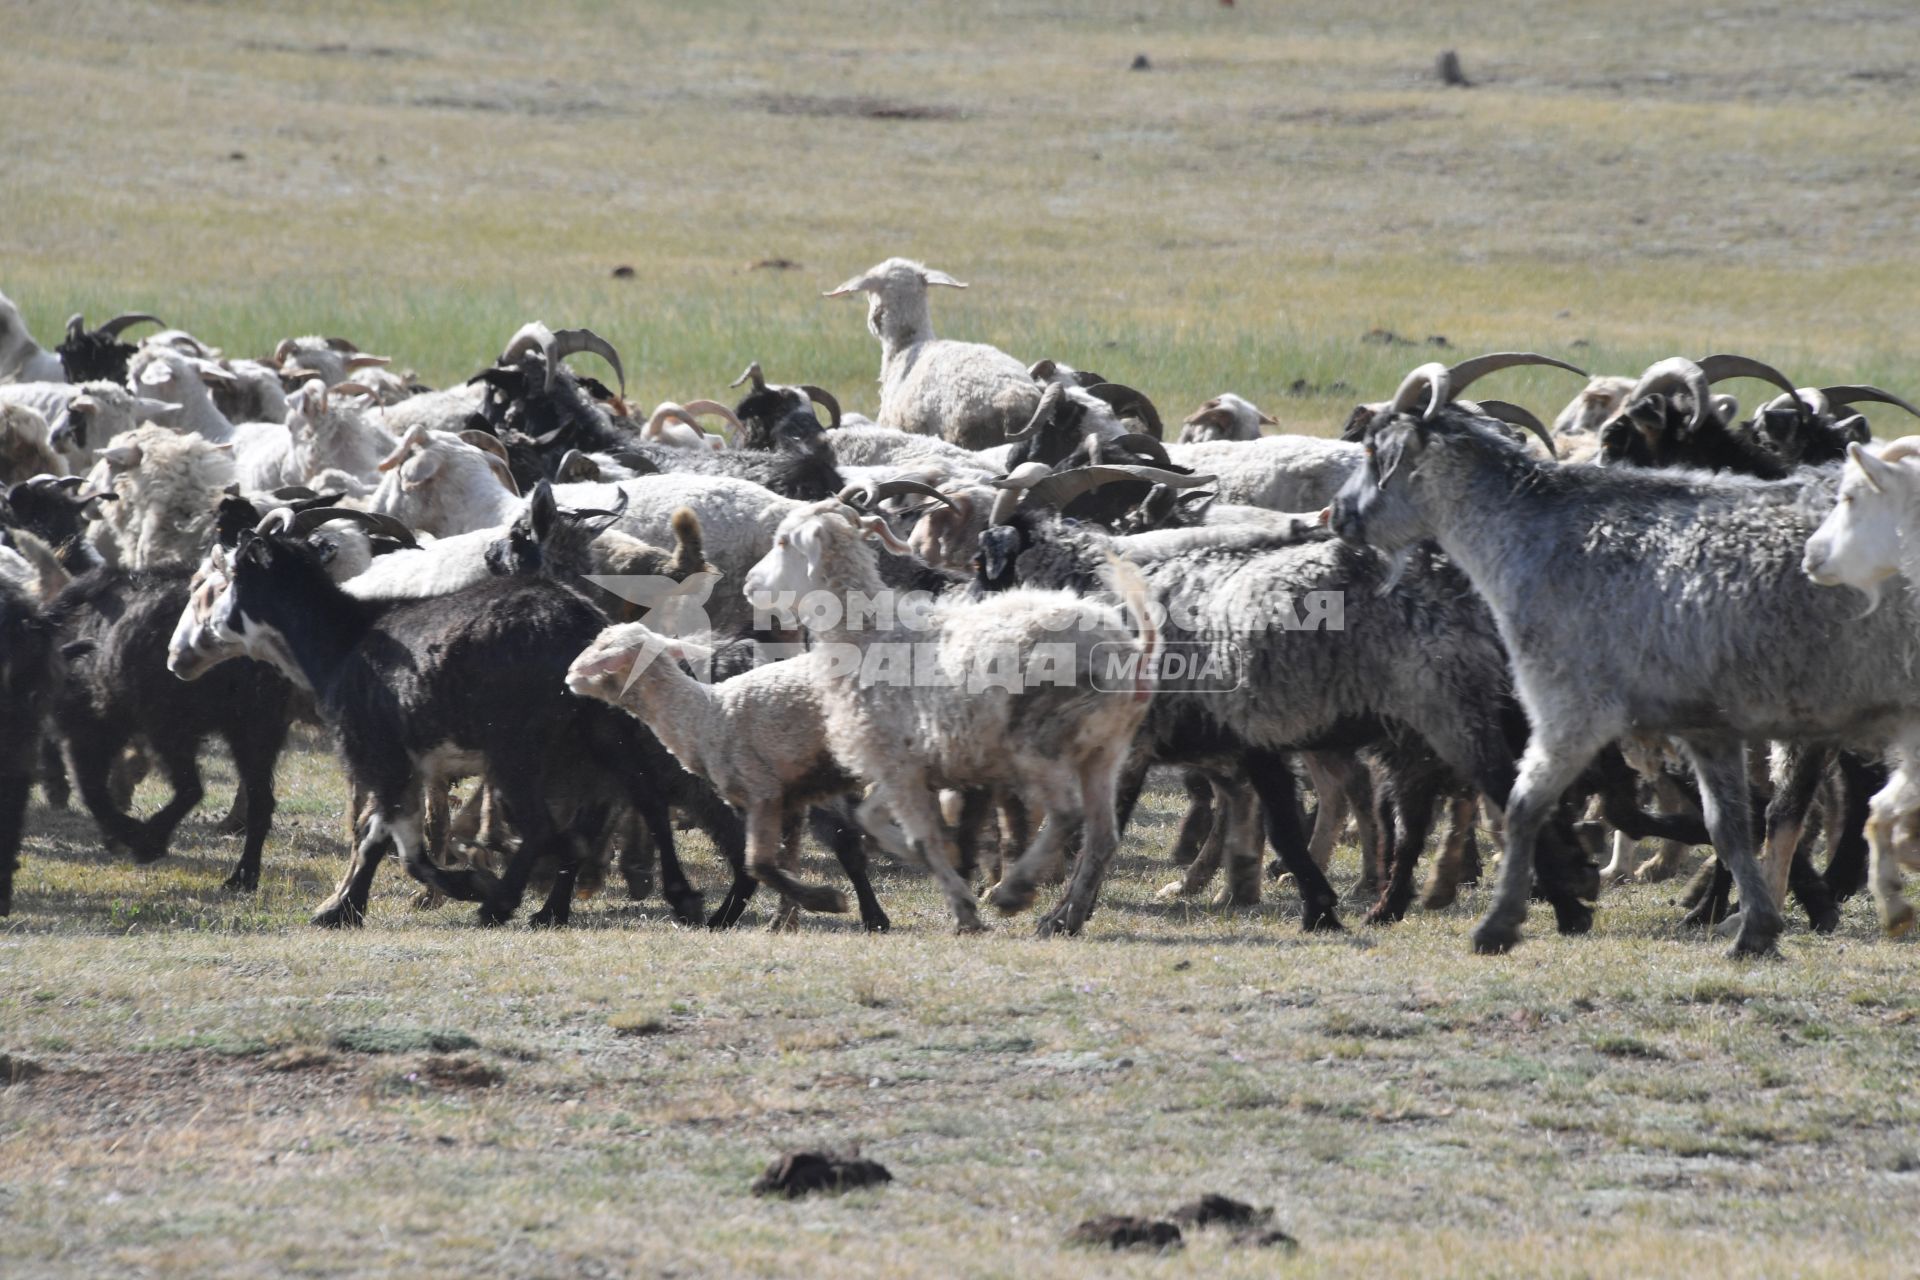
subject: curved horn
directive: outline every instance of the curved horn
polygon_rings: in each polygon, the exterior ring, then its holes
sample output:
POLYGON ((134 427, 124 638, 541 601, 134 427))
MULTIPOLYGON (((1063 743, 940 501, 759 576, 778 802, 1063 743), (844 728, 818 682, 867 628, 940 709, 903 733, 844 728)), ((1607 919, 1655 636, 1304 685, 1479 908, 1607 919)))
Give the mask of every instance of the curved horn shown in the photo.
POLYGON ((831 430, 840 427, 843 417, 841 407, 837 399, 823 388, 810 384, 801 384, 799 389, 805 393, 816 405, 824 405, 829 412, 830 420, 827 429, 831 430))
POLYGON ((612 344, 588 328, 555 331, 546 384, 551 387, 555 372, 551 360, 562 359, 572 354, 589 353, 599 355, 614 371, 620 387, 620 394, 624 399, 625 391, 624 369, 620 357, 612 344))
POLYGON ((1430 362, 1414 368, 1406 375, 1388 406, 1388 412, 1395 414, 1412 412, 1424 396, 1426 404, 1418 415, 1423 420, 1429 418, 1452 398, 1450 369, 1437 362, 1430 362))
MULTIPOLYGON (((697 418, 684 407, 668 402, 656 407, 641 432, 647 440, 660 440, 663 423, 671 418, 698 431, 702 430, 697 418)), ((536 443, 547 443, 547 437, 538 437, 536 443)), ((548 435, 558 435, 557 431, 548 435)))
POLYGON ((765 391, 767 386, 760 362, 756 361, 751 362, 744 372, 729 385, 730 389, 739 387, 750 380, 755 393, 765 391))
POLYGON ((529 351, 538 350, 542 353, 545 364, 545 389, 550 390, 555 379, 558 357, 555 350, 557 337, 543 325, 536 322, 523 327, 512 339, 501 355, 499 363, 504 366, 515 365, 529 351))
POLYGON ((290 356, 298 350, 295 338, 282 338, 275 347, 271 362, 277 366, 284 365, 290 356))
POLYGON ((350 340, 340 337, 326 337, 324 341, 326 346, 331 350, 345 354, 354 354, 360 351, 357 345, 350 340))
POLYGON ((124 330, 136 324, 149 323, 164 327, 164 322, 158 317, 148 313, 123 313, 113 317, 101 325, 97 331, 117 340, 124 330))
POLYGON ((1478 402, 1481 409, 1487 416, 1530 431, 1540 439, 1551 457, 1558 459, 1557 450, 1548 430, 1537 417, 1521 406, 1500 400, 1483 400, 1478 402))
POLYGON ((713 414, 724 418, 731 428, 738 430, 741 424, 731 408, 719 402, 706 399, 699 399, 680 406, 686 414, 692 415, 713 414))
POLYGON ((1915 416, 1920 418, 1920 408, 1897 395, 1868 384, 1845 384, 1820 389, 1831 406, 1836 409, 1857 403, 1868 402, 1889 404, 1900 408, 1915 416))
POLYGON ((1132 452, 1146 455, 1154 459, 1155 463, 1163 468, 1172 469, 1174 465, 1161 439, 1142 433, 1127 433, 1113 440, 1113 444, 1132 452))
POLYGON ((1127 480, 1142 481, 1175 489, 1192 488, 1212 483, 1218 478, 1211 475, 1183 475, 1138 465, 1094 465, 1052 474, 1032 485, 1026 492, 1030 502, 1060 510, 1080 496, 1109 484, 1127 480))
POLYGON ((1797 389, 1790 379, 1773 367, 1744 356, 1723 353, 1710 355, 1696 363, 1708 384, 1736 377, 1754 378, 1769 382, 1780 388, 1795 402, 1803 416, 1807 410, 1797 393, 1797 389))
POLYGON ((296 513, 290 507, 277 507, 267 513, 257 524, 254 531, 259 534, 268 534, 284 531, 290 527, 296 513))
POLYGON ((1018 431, 1007 433, 1006 439, 1012 441, 1027 439, 1033 435, 1042 427, 1051 423, 1065 395, 1065 384, 1056 382, 1048 385, 1027 425, 1018 431))
POLYGON ((907 479, 888 479, 874 484, 849 486, 838 495, 840 501, 861 510, 869 509, 891 498, 909 494, 928 496, 957 511, 957 507, 948 496, 925 482, 907 479))
POLYGON ((1087 393, 1110 405, 1117 415, 1131 416, 1150 426, 1150 434, 1156 439, 1164 439, 1164 428, 1156 408, 1145 394, 1124 384, 1112 383, 1102 383, 1086 388, 1087 393))
POLYGON ((294 536, 304 536, 323 525, 335 521, 345 521, 394 539, 409 547, 418 546, 413 532, 404 524, 390 516, 350 508, 328 507, 314 507, 292 513, 286 523, 286 531, 294 536))
POLYGON ((556 467, 554 477, 555 483, 563 483, 600 480, 602 476, 598 465, 586 454, 576 449, 569 449, 562 457, 556 467))
POLYGON ((487 432, 469 428, 458 432, 458 438, 503 462, 511 461, 505 445, 499 438, 487 432))
POLYGON ((1524 365, 1543 365, 1559 368, 1586 377, 1590 376, 1583 369, 1559 359, 1531 352, 1503 352, 1484 355, 1460 362, 1449 368, 1451 395, 1456 398, 1478 379, 1503 369, 1524 365))
POLYGON ((1028 490, 1052 474, 1051 469, 1045 463, 1029 462, 1021 465, 1006 475, 995 478, 990 483, 997 491, 989 515, 989 525, 1002 526, 1008 522, 1028 490))
POLYGON ((66 321, 66 339, 70 342, 78 341, 85 336, 85 327, 83 313, 75 313, 66 321))
POLYGON ((1630 407, 1646 396, 1670 387, 1678 387, 1686 392, 1693 404, 1689 428, 1698 428, 1709 411, 1709 378, 1701 365, 1683 357, 1670 357, 1649 366, 1608 420, 1609 424, 1624 415, 1630 407))
POLYGON ((399 466, 413 448, 428 443, 430 439, 429 428, 423 423, 418 423, 408 429, 392 451, 375 466, 379 472, 388 472, 399 466))

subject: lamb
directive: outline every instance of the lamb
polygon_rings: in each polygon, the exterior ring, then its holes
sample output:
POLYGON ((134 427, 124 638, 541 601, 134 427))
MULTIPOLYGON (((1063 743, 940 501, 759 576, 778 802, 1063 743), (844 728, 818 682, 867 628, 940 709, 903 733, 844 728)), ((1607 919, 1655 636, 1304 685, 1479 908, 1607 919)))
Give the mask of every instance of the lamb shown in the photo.
MULTIPOLYGON (((1802 566, 1809 580, 1822 586, 1849 585, 1865 595, 1874 617, 1891 612, 1882 601, 1904 582, 1909 591, 1920 582, 1920 564, 1908 535, 1920 513, 1920 437, 1910 436, 1892 442, 1878 456, 1856 443, 1849 449, 1835 505, 1805 543, 1802 566)), ((1916 842, 1915 814, 1920 812, 1920 721, 1910 721, 1895 731, 1887 752, 1894 771, 1885 786, 1870 799, 1866 832, 1869 848, 1869 878, 1883 929, 1894 937, 1912 930, 1916 913, 1901 891, 1901 869, 1920 869, 1920 843, 1916 842)))
POLYGON ((1457 562, 1492 610, 1511 656, 1517 692, 1533 728, 1506 813, 1506 852, 1495 902, 1473 933, 1476 950, 1501 951, 1516 945, 1531 885, 1531 841, 1561 795, 1599 750, 1634 731, 1678 737, 1701 784, 1707 829, 1739 887, 1743 906, 1735 954, 1760 954, 1774 949, 1791 850, 1776 849, 1768 873, 1754 859, 1745 742, 1756 738, 1872 745, 1898 733, 1920 707, 1908 673, 1920 656, 1920 640, 1907 598, 1863 620, 1837 593, 1820 593, 1798 570, 1816 487, 1687 473, 1657 474, 1541 464, 1485 420, 1449 406, 1422 379, 1412 376, 1369 430, 1372 456, 1333 504, 1332 524, 1344 539, 1394 553, 1431 537, 1457 562), (1602 643, 1595 643, 1596 620, 1621 619, 1602 643))
MULTIPOLYGON (((416 879, 452 898, 479 902, 481 924, 502 924, 518 906, 534 863, 550 859, 559 869, 535 925, 564 924, 570 915, 576 864, 574 836, 558 826, 554 804, 577 806, 584 827, 597 831, 614 804, 625 802, 643 816, 667 866, 675 867, 670 802, 690 808, 736 860, 740 858, 739 823, 708 789, 693 782, 632 720, 597 702, 567 696, 560 685, 568 664, 604 628, 604 617, 575 592, 543 578, 493 578, 431 601, 361 601, 342 592, 302 540, 269 529, 244 534, 227 564, 226 586, 209 612, 210 623, 253 655, 267 658, 314 692, 322 715, 335 729, 350 777, 371 799, 372 816, 337 891, 313 918, 318 925, 361 924, 373 877, 390 844, 416 879), (522 843, 503 875, 439 868, 424 854, 421 792, 454 775, 485 774, 522 843)), ((674 909, 684 919, 698 919, 699 903, 680 876, 674 909)))
MULTIPOLYGON (((683 659, 711 663, 712 648, 659 634, 640 622, 610 626, 573 663, 566 678, 570 691, 616 704, 646 724, 686 769, 703 778, 745 817, 747 866, 755 877, 807 909, 837 913, 847 908, 839 892, 800 881, 792 872, 804 807, 857 790, 857 781, 839 765, 827 747, 821 685, 824 672, 810 653, 762 665, 712 685, 682 669, 683 659)), ((857 836, 834 844, 858 897, 862 921, 870 932, 890 927, 867 878, 864 851, 857 836)))
POLYGON ((1278 421, 1247 400, 1232 393, 1222 393, 1206 402, 1184 420, 1178 443, 1193 444, 1220 441, 1249 441, 1261 438, 1261 426, 1279 426, 1278 421))
POLYGON ((864 291, 868 297, 868 329, 882 343, 881 398, 877 424, 916 434, 935 435, 968 449, 997 445, 1030 421, 1041 400, 1041 390, 1023 364, 992 346, 937 338, 932 330, 926 290, 931 286, 968 287, 947 274, 903 258, 890 258, 823 295, 834 298, 864 291))
POLYGON ((1121 565, 1113 571, 1138 633, 1117 610, 1061 592, 1019 590, 979 603, 938 599, 917 619, 866 617, 886 590, 870 540, 899 555, 908 550, 880 516, 832 499, 803 507, 781 522, 772 550, 746 575, 745 591, 759 606, 774 607, 822 592, 842 608, 808 609, 806 623, 830 665, 821 686, 831 753, 874 788, 860 812, 862 824, 887 847, 929 869, 945 892, 962 932, 981 928, 973 894, 955 869, 958 857, 931 790, 935 787, 1001 786, 1046 810, 1042 831, 994 890, 994 906, 1010 915, 1031 903, 1039 876, 1062 851, 1073 829, 1083 823, 1085 846, 1064 901, 1039 922, 1042 935, 1081 931, 1115 847, 1114 790, 1119 767, 1153 693, 1146 669, 1159 647, 1139 580, 1121 565), (1111 692, 1096 687, 1095 653, 1102 644, 1132 662, 1111 692), (877 816, 881 807, 905 832, 905 842, 877 816))

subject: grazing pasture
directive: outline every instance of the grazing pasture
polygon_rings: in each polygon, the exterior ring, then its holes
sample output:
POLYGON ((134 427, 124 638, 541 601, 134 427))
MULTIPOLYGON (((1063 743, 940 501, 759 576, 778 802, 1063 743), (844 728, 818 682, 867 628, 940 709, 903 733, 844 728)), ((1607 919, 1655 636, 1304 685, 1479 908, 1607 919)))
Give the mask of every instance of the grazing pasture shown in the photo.
MULTIPOLYGON (((1235 909, 1157 899, 1185 798, 1169 777, 1148 792, 1083 938, 1037 941, 1025 916, 965 938, 927 876, 876 862, 891 934, 819 915, 772 934, 764 890, 739 930, 697 931, 611 891, 578 905, 568 930, 478 929, 468 905, 419 912, 397 867, 382 873, 364 931, 308 928, 347 854, 346 787, 325 736, 298 729, 280 766, 280 804, 257 895, 222 891, 239 839, 212 830, 234 776, 212 752, 206 802, 152 867, 108 854, 85 813, 33 806, 0 957, 0 1274, 19 1275, 1273 1274, 1882 1274, 1910 1267, 1920 1232, 1920 1001, 1912 943, 1884 940, 1864 892, 1821 937, 1791 908, 1780 960, 1742 963, 1679 923, 1679 882, 1608 889, 1590 937, 1555 937, 1542 907, 1518 952, 1477 958, 1466 941, 1488 887, 1389 927, 1303 936, 1290 888, 1235 909), (1206 1191, 1267 1205, 1301 1248, 1284 1256, 1197 1228, 1178 1256, 1100 1253, 1064 1243, 1075 1223, 1109 1213, 1160 1217, 1206 1191), (892 1171, 887 1186, 782 1203, 747 1190, 776 1153, 854 1147, 892 1171)), ((244 356, 297 332, 343 333, 439 385, 467 377, 527 319, 593 327, 621 348, 635 400, 715 398, 751 358, 873 413, 878 353, 857 305, 818 294, 890 253, 916 256, 971 285, 933 298, 939 332, 1096 369, 1151 394, 1171 421, 1223 389, 1253 398, 1289 431, 1326 435, 1420 360, 1523 347, 1620 373, 1677 351, 1749 350, 1812 385, 1859 381, 1918 392, 1920 12, 1903 5, 1536 4, 1496 18, 1482 6, 1142 0, 1125 4, 398 4, 15 3, 0 6, 0 286, 49 343, 68 314, 147 310, 244 356), (1443 86, 1434 62, 1450 48, 1471 88, 1443 86)), ((1549 419, 1578 384, 1551 370, 1512 371, 1497 392, 1549 419)), ((726 886, 720 858, 691 831, 682 847, 710 906, 726 886)), ((1343 845, 1330 874, 1343 892, 1360 868, 1343 845)), ((838 875, 810 846, 806 877, 838 875)))

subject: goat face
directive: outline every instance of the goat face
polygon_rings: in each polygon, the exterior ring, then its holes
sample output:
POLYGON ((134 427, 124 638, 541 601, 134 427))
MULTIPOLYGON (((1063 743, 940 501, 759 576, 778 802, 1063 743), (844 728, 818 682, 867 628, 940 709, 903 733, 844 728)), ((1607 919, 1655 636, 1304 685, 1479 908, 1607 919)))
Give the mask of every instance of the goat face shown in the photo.
POLYGON ((1431 535, 1418 495, 1420 464, 1427 454, 1445 446, 1430 423, 1398 414, 1375 428, 1368 437, 1364 466, 1351 475, 1331 504, 1331 525, 1344 542, 1392 552, 1431 535))
POLYGON ((1802 568, 1813 581, 1825 586, 1846 585, 1874 595, 1878 584, 1900 571, 1901 527, 1910 520, 1920 493, 1920 472, 1913 457, 1905 452, 1888 462, 1857 445, 1850 446, 1836 505, 1805 545, 1802 568))

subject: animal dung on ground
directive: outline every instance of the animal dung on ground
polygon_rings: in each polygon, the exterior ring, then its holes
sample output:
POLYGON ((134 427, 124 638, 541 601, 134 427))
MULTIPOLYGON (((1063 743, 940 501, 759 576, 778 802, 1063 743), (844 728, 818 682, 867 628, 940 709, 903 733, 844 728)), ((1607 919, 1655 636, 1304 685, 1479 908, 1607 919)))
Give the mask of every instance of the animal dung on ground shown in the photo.
POLYGON ((775 1159, 752 1185, 751 1190, 758 1196, 778 1195, 791 1200, 815 1192, 841 1192, 893 1181, 890 1172, 876 1161, 818 1151, 802 1151, 783 1155, 775 1159))
POLYGON ((1148 1248, 1158 1250, 1183 1247, 1181 1229, 1172 1222, 1147 1219, 1123 1215, 1108 1215, 1087 1220, 1079 1224, 1067 1237, 1067 1243, 1091 1247, 1106 1247, 1111 1249, 1148 1248))

